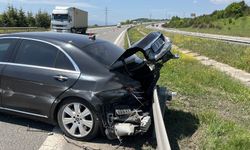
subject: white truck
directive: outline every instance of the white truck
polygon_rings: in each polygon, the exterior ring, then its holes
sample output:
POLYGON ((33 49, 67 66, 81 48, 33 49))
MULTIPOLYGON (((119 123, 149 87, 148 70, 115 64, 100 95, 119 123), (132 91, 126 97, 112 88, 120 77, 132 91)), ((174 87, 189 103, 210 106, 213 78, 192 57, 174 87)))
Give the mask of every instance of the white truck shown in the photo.
POLYGON ((88 12, 78 9, 74 7, 59 7, 57 6, 52 12, 51 27, 52 31, 59 32, 65 32, 76 33, 85 34, 88 26, 88 12))
POLYGON ((118 23, 117 26, 117 28, 121 28, 121 23, 118 23))

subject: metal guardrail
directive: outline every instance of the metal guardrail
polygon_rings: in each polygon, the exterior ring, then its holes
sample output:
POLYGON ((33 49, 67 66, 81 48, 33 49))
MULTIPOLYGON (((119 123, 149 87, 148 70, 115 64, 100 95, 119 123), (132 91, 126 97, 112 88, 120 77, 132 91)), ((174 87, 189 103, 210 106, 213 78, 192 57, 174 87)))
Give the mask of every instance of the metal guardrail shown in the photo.
MULTIPOLYGON (((155 129, 156 138, 157 142, 157 149, 160 150, 171 150, 171 149, 169 141, 166 130, 165 126, 161 109, 158 94, 157 87, 155 87, 153 95, 153 105, 152 103, 153 114, 155 129)), ((127 39, 129 43, 127 44, 131 45, 129 37, 127 31, 127 39)))
POLYGON ((153 100, 154 99, 152 106, 153 110, 153 114, 154 120, 155 130, 157 142, 157 149, 160 150, 171 150, 170 144, 169 141, 166 130, 162 114, 160 106, 158 94, 157 89, 156 87, 154 90, 153 100))
MULTIPOLYGON (((127 38, 128 46, 131 47, 131 42, 127 31, 126 33, 127 38)), ((127 29, 128 32, 129 29, 127 29)))
POLYGON ((7 30, 5 29, 10 30, 25 30, 28 29, 26 30, 32 29, 36 29, 39 27, 0 27, 0 30, 7 30))
POLYGON ((25 32, 36 31, 40 30, 39 31, 47 30, 45 28, 33 27, 0 27, 0 33, 5 33, 20 32, 25 32))
POLYGON ((146 27, 148 28, 157 29, 169 32, 185 35, 189 36, 193 36, 203 38, 205 38, 217 40, 228 42, 239 44, 243 44, 250 45, 250 38, 246 37, 237 37, 225 35, 221 35, 205 33, 193 32, 185 31, 169 28, 163 28, 159 26, 158 28, 149 26, 146 27))

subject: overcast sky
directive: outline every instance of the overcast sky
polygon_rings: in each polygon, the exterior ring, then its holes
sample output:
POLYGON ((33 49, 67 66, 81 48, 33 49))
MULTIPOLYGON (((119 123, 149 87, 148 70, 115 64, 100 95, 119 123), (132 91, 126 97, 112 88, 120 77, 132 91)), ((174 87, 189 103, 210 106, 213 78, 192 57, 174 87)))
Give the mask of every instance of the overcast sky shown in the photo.
MULTIPOLYGON (((221 9, 225 8, 229 3, 240 0, 0 0, 0 13, 7 9, 8 4, 18 8, 22 8, 27 11, 37 12, 39 9, 48 11, 50 14, 55 6, 74 6, 81 9, 85 10, 89 12, 89 20, 91 24, 95 23, 100 24, 104 24, 105 16, 105 7, 109 8, 108 9, 108 16, 109 24, 114 24, 121 21, 128 19, 133 19, 143 17, 149 17, 162 19, 163 18, 170 17, 175 15, 188 17, 192 13, 200 14, 209 13, 213 12, 214 10, 221 9)), ((249 4, 250 4, 250 0, 244 0, 249 4)))

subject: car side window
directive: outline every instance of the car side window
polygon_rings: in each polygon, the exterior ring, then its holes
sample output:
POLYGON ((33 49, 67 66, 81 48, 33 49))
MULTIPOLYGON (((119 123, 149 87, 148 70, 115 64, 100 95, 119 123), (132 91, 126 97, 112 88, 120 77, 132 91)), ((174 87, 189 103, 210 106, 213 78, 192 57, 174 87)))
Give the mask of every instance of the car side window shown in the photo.
POLYGON ((75 70, 74 66, 73 65, 66 55, 62 52, 60 51, 57 56, 55 66, 57 68, 69 70, 75 70))
POLYGON ((10 48, 15 41, 16 40, 6 39, 1 39, 0 42, 0 62, 3 62, 7 60, 5 59, 7 54, 8 54, 8 52, 10 48))
POLYGON ((18 63, 32 65, 47 67, 54 67, 56 57, 59 50, 55 47, 53 46, 42 42, 29 40, 24 40, 21 45, 16 55, 16 57, 15 62, 18 63))

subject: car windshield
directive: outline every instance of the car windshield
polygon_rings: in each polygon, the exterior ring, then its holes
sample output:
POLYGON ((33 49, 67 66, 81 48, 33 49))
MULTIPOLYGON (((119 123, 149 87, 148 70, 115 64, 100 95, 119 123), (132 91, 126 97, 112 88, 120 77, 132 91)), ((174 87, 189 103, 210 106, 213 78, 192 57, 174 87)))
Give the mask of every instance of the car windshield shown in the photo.
POLYGON ((82 50, 101 63, 108 67, 112 65, 124 52, 125 50, 113 44, 106 42, 100 42, 102 43, 98 43, 92 44, 88 46, 83 48, 82 50))
POLYGON ((67 21, 69 17, 68 14, 53 14, 53 19, 56 20, 63 21, 67 21))

